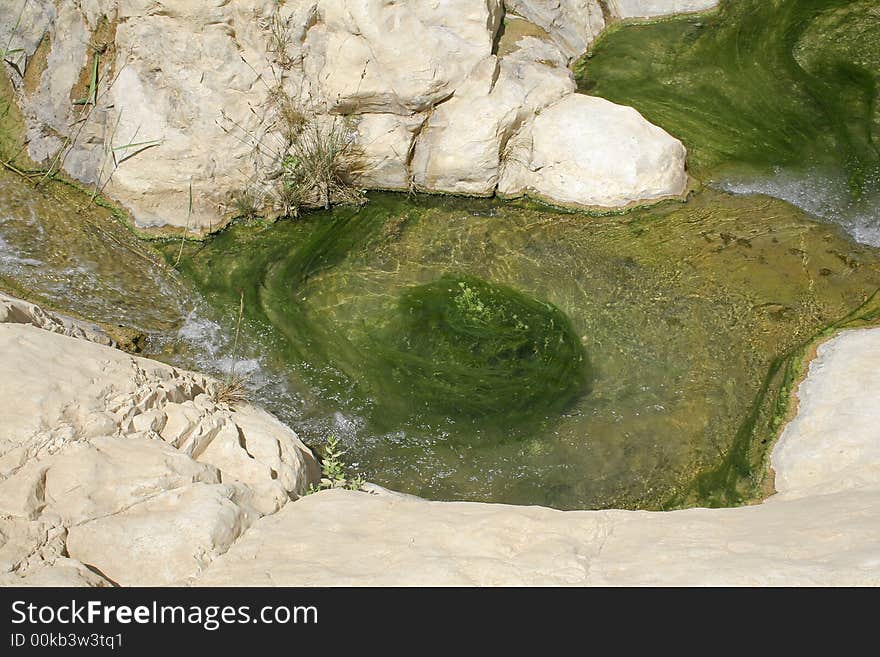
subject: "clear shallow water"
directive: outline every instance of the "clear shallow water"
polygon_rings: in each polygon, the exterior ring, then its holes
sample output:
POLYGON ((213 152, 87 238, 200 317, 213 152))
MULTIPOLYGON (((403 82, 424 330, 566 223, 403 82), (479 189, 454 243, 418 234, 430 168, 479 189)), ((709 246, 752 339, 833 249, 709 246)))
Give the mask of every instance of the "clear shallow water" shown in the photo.
MULTIPOLYGON (((342 209, 268 227, 235 227, 207 244, 186 249, 180 267, 231 326, 243 291, 247 348, 259 351, 261 371, 270 373, 263 401, 316 444, 332 432, 342 438, 359 470, 370 479, 393 488, 433 498, 545 504, 565 508, 738 502, 748 497, 758 484, 763 442, 772 437, 778 408, 773 401, 793 375, 799 346, 864 303, 880 285, 877 257, 872 249, 851 243, 836 228, 808 221, 800 211, 778 200, 705 192, 686 204, 675 203, 613 217, 590 217, 489 201, 428 199, 411 202, 400 196, 376 195, 364 210, 342 209), (523 430, 496 417, 475 423, 472 412, 425 413, 408 380, 377 364, 377 337, 397 321, 402 296, 451 274, 466 275, 516 290, 563 312, 589 357, 591 380, 569 404, 547 415, 539 408, 523 430)), ((435 374, 446 385, 466 385, 440 359, 435 374)), ((872 317, 873 305, 856 314, 872 317)))
POLYGON ((800 208, 818 219, 842 226, 856 241, 874 246, 880 246, 880 192, 867 193, 855 199, 842 176, 827 172, 813 172, 797 175, 789 171, 779 170, 770 178, 753 178, 727 179, 715 184, 718 189, 741 195, 763 194, 784 200, 800 208))
POLYGON ((160 332, 176 326, 184 306, 183 287, 175 274, 153 250, 143 244, 105 209, 89 203, 88 196, 59 184, 37 189, 4 169, 0 174, 0 287, 58 309, 67 309, 93 321, 124 326, 147 332, 160 332))
MULTIPOLYGON (((84 207, 82 195, 57 187, 38 193, 14 176, 0 175, 0 288, 93 320, 135 327, 149 334, 145 352, 168 362, 222 376, 231 372, 249 375, 253 399, 271 409, 315 445, 335 433, 346 444, 353 467, 377 483, 433 498, 482 500, 576 508, 619 506, 652 508, 693 504, 735 504, 754 495, 762 480, 764 446, 772 437, 803 342, 860 308, 840 325, 875 320, 880 311, 873 302, 859 308, 880 284, 880 260, 875 250, 853 243, 832 226, 814 223, 788 204, 768 198, 705 191, 686 204, 671 203, 618 216, 595 217, 501 202, 375 195, 364 209, 341 209, 267 227, 238 225, 208 243, 186 245, 181 265, 183 278, 102 208, 84 207), (374 338, 395 321, 402 294, 448 275, 466 275, 509 289, 562 312, 589 359, 589 378, 561 407, 514 408, 533 416, 513 426, 496 415, 485 422, 446 406, 443 417, 423 412, 402 381, 377 364, 374 338), (244 295, 244 317, 238 342, 234 338, 241 291, 244 295)), ((173 263, 180 243, 162 247, 173 263)))

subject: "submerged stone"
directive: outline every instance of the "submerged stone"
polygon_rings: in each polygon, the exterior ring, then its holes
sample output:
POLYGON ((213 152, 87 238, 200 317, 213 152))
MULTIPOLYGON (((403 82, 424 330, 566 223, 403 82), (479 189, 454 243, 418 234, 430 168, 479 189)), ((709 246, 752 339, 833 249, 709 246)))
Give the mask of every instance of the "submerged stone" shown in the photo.
POLYGON ((539 301, 508 287, 494 284, 467 275, 447 275, 434 282, 404 290, 397 305, 397 315, 385 329, 376 335, 377 373, 380 377, 389 376, 413 412, 431 417, 443 416, 479 424, 489 422, 499 427, 522 429, 558 412, 583 391, 586 383, 587 361, 584 349, 565 315, 551 304, 539 301))

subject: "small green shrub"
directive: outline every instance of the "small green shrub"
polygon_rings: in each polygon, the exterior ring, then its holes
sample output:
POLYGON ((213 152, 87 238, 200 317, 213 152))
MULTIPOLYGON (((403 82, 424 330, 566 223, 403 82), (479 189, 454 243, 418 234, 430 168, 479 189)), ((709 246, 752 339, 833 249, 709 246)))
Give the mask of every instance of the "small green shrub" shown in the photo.
POLYGON ((336 489, 361 490, 366 482, 361 476, 350 477, 345 473, 348 467, 342 458, 347 451, 340 447, 338 438, 330 436, 324 449, 321 461, 322 469, 322 476, 319 485, 310 487, 307 494, 313 493, 322 490, 336 489))

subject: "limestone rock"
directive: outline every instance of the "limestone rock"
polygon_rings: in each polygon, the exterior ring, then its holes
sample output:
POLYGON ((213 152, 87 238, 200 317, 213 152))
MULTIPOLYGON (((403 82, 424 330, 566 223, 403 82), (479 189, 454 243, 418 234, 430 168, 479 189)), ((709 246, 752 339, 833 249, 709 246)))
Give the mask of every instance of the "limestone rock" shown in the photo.
POLYGON ((69 528, 67 540, 67 551, 71 557, 96 568, 111 581, 121 585, 144 586, 168 585, 195 575, 214 558, 225 551, 253 520, 253 516, 232 501, 234 490, 228 486, 197 483, 164 491, 133 507, 110 516, 99 517, 69 528))
POLYGON ((9 587, 91 587, 95 588, 110 587, 112 583, 76 560, 61 557, 51 562, 42 562, 37 566, 27 571, 20 573, 8 573, 0 575, 0 586, 9 587))
POLYGON ((563 57, 555 47, 532 37, 526 37, 517 44, 515 51, 499 59, 494 55, 487 58, 477 66, 451 99, 436 108, 430 115, 417 140, 412 165, 413 179, 419 189, 431 192, 449 192, 480 196, 492 195, 498 183, 499 170, 506 145, 512 135, 523 123, 545 107, 574 91, 575 83, 563 57))
POLYGON ((849 332, 819 347, 817 358, 811 363, 808 376, 798 389, 799 412, 784 430, 772 454, 772 466, 776 474, 776 488, 780 498, 802 497, 806 495, 860 489, 876 484, 880 478, 880 342, 878 330, 865 329, 849 332))
POLYGON ((86 340, 113 347, 113 340, 98 326, 90 323, 72 319, 61 314, 45 310, 34 304, 10 296, 0 292, 0 323, 15 323, 32 325, 48 331, 86 340))
POLYGON ((665 513, 610 511, 557 511, 545 508, 465 503, 428 502, 337 490, 317 493, 257 522, 227 553, 217 559, 194 581, 198 585, 310 586, 565 585, 867 585, 880 583, 880 576, 872 566, 880 549, 879 490, 852 495, 840 494, 737 509, 696 509, 665 513))
POLYGON ((507 10, 526 19, 546 31, 569 59, 574 59, 585 53, 590 45, 606 26, 606 22, 601 3, 597 0, 503 0, 507 10))
POLYGON ((609 9, 614 15, 620 18, 646 18, 676 14, 706 11, 717 7, 719 0, 608 0, 609 9))
POLYGON ((94 518, 111 516, 147 500, 167 490, 180 488, 196 482, 220 483, 220 475, 216 468, 198 463, 162 442, 145 438, 119 438, 102 437, 89 442, 73 444, 47 462, 47 469, 43 476, 43 510, 57 514, 64 526, 70 527, 94 518))
MULTIPOLYGON (((187 218, 191 184, 193 211, 189 221, 194 228, 218 222, 216 206, 222 199, 222 191, 240 187, 248 172, 248 135, 227 136, 219 125, 223 114, 238 117, 246 116, 248 94, 258 104, 264 89, 256 83, 256 74, 247 66, 229 33, 236 26, 230 15, 205 17, 204 27, 195 31, 186 16, 170 14, 132 16, 118 25, 116 36, 118 74, 106 97, 113 108, 105 119, 116 148, 129 144, 151 143, 156 145, 136 155, 137 147, 117 152, 118 159, 130 156, 115 170, 107 188, 108 193, 124 202, 143 227, 167 224, 169 217, 187 218)), ((74 175, 83 179, 87 172, 75 170, 74 175)))
POLYGON ((266 412, 243 403, 232 408, 215 400, 217 381, 134 356, 88 340, 88 328, 5 295, 0 300, 0 517, 0 580, 14 584, 61 583, 99 585, 107 582, 101 572, 114 582, 168 584, 193 575, 229 546, 258 516, 276 511, 320 479, 317 461, 292 431, 266 412))
POLYGON ((66 530, 50 520, 33 520, 7 515, 3 512, 0 516, 0 573, 15 573, 20 576, 46 562, 52 563, 65 552, 66 530))
POLYGON ((421 129, 425 121, 425 114, 409 116, 384 113, 376 114, 362 114, 356 117, 357 143, 363 154, 365 161, 365 167, 358 180, 359 185, 370 188, 400 191, 409 190, 411 179, 409 165, 414 138, 421 129))
MULTIPOLYGON (((494 193, 510 138, 530 116, 575 90, 567 64, 585 50, 606 24, 599 0, 412 0, 404 3, 379 0, 243 0, 209 3, 186 0, 92 0, 76 3, 30 0, 12 45, 22 50, 22 72, 6 65, 26 121, 28 155, 45 165, 55 164, 80 181, 98 185, 129 210, 140 228, 178 226, 199 233, 226 223, 242 194, 269 214, 290 209, 273 185, 292 141, 285 117, 301 114, 320 127, 343 114, 347 138, 357 143, 364 165, 355 185, 366 188, 488 195, 494 193), (505 8, 510 34, 499 35, 505 8), (97 64, 97 85, 92 98, 90 84, 97 64)), ((20 9, 7 2, 0 9, 0 35, 8 35, 20 9)), ((641 188, 619 190, 630 199, 638 196, 641 188)), ((577 205, 591 205, 590 198, 577 198, 577 205)), ((661 166, 682 166, 676 159, 661 166)))
POLYGON ((322 0, 318 5, 318 22, 309 31, 304 45, 306 76, 318 82, 322 97, 333 113, 394 113, 407 115, 424 111, 450 95, 476 64, 491 53, 493 39, 502 15, 500 0, 450 0, 440 3, 429 0, 410 0, 404 3, 384 2, 377 0, 322 0))
POLYGON ((315 458, 269 414, 249 406, 225 409, 211 398, 211 380, 100 345, 19 323, 0 323, 0 513, 0 585, 11 585, 333 585, 880 585, 876 564, 880 548, 880 457, 875 400, 880 393, 880 329, 849 331, 823 345, 798 391, 799 409, 771 455, 779 492, 760 505, 729 509, 690 509, 676 512, 570 511, 488 504, 431 502, 369 485, 367 493, 333 489, 280 505, 317 477, 315 458))
POLYGON ((510 197, 524 194, 563 206, 582 207, 622 207, 641 201, 681 196, 686 190, 685 149, 681 143, 660 128, 649 123, 634 109, 594 97, 572 94, 545 109, 518 133, 509 147, 498 186, 498 194, 510 197))

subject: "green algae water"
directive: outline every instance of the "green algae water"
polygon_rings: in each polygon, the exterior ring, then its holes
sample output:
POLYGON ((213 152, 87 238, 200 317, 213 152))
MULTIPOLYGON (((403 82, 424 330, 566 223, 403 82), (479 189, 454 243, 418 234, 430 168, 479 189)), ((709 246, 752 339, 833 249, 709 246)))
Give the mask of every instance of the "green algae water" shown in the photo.
POLYGON ((377 393, 382 418, 390 405, 400 406, 403 413, 412 412, 414 418, 457 418, 460 437, 467 444, 475 437, 484 438, 486 432, 494 432, 496 440, 527 436, 535 422, 554 415, 586 390, 587 357, 566 316, 551 304, 537 301, 511 288, 492 284, 472 276, 443 275, 436 281, 402 290, 396 307, 389 311, 388 321, 375 321, 381 330, 367 332, 360 351, 373 356, 367 366, 375 370, 377 380, 388 385, 377 393))
MULTIPOLYGON (((563 508, 663 508, 698 504, 733 505, 761 495, 767 448, 777 434, 811 341, 838 329, 880 321, 880 258, 874 249, 850 241, 834 226, 815 223, 794 207, 776 199, 705 191, 691 200, 604 218, 557 212, 526 204, 376 195, 364 209, 344 208, 270 226, 235 226, 207 243, 186 245, 180 265, 184 281, 109 213, 86 203, 88 196, 57 185, 37 190, 14 175, 0 172, 0 289, 88 319, 135 327, 150 334, 144 352, 173 364, 220 375, 250 373, 253 399, 280 415, 309 443, 320 446, 331 433, 343 439, 353 468, 379 484, 428 497, 547 505, 563 508), (239 302, 245 300, 240 339, 235 339, 239 302)), ((167 260, 176 261, 179 242, 163 246, 167 260)))
POLYGON ((880 107, 877 102, 880 77, 880 5, 874 0, 740 0, 724 3, 718 14, 686 16, 653 23, 621 26, 602 36, 590 55, 577 66, 581 89, 616 102, 633 105, 649 119, 683 140, 688 147, 692 169, 701 176, 723 165, 751 165, 767 171, 779 164, 832 163, 846 168, 853 186, 862 187, 876 175, 880 161, 880 107))
POLYGON ((617 25, 605 33, 575 69, 581 90, 632 107, 686 143, 691 172, 704 181, 721 181, 736 191, 768 193, 790 201, 812 213, 842 223, 858 239, 880 246, 880 5, 874 0, 738 0, 722 3, 720 10, 712 14, 679 17, 650 23, 617 25))
MULTIPOLYGON (((837 227, 810 222, 798 209, 775 199, 729 195, 708 190, 691 200, 604 218, 556 212, 530 205, 490 201, 374 195, 364 208, 343 208, 269 226, 235 226, 206 244, 187 246, 180 267, 215 308, 226 310, 226 326, 233 326, 242 297, 245 311, 242 343, 264 355, 264 367, 283 376, 289 396, 264 401, 314 445, 333 433, 343 441, 356 470, 377 484, 426 497, 547 505, 559 508, 634 507, 739 503, 755 495, 763 477, 766 444, 773 439, 805 346, 824 330, 877 319, 880 261, 872 248, 850 242, 837 227)), ((176 259, 177 245, 168 245, 167 256, 176 259)))

